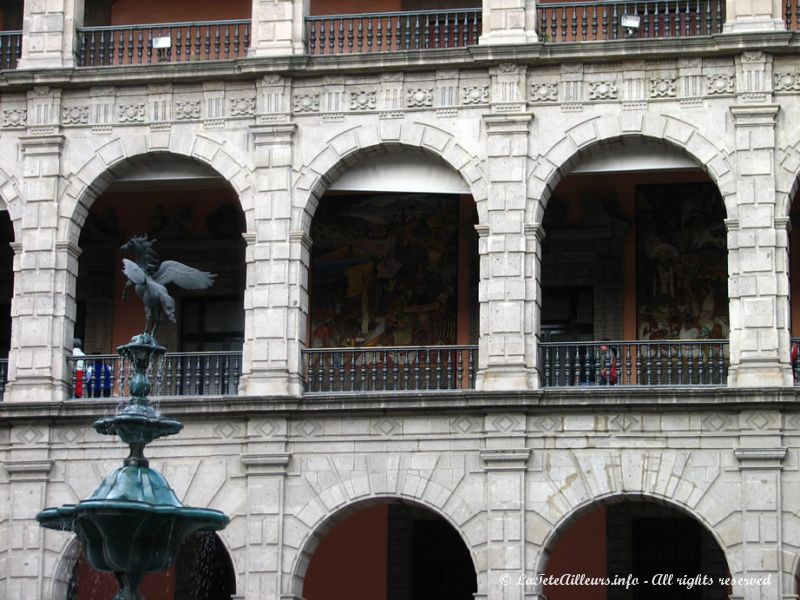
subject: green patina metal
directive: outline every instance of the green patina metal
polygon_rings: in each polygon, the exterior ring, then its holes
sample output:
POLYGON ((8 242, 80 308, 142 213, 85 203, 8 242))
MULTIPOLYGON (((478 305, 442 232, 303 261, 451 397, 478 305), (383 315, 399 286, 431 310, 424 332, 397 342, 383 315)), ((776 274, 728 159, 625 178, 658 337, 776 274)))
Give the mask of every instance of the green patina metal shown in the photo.
POLYGON ((36 517, 42 527, 75 533, 82 543, 87 559, 96 570, 114 572, 121 588, 114 600, 143 600, 138 588, 145 573, 165 570, 176 560, 179 548, 187 536, 196 531, 224 529, 230 521, 225 514, 216 510, 183 506, 162 474, 151 468, 144 454, 145 447, 156 438, 177 434, 184 427, 179 421, 164 417, 149 403, 150 379, 148 373, 152 364, 157 364, 166 351, 149 333, 133 336, 131 342, 118 348, 118 352, 131 366, 129 389, 130 396, 126 406, 114 416, 96 421, 92 426, 99 434, 119 436, 130 448, 130 453, 120 468, 109 474, 89 498, 78 503, 43 510, 36 517))

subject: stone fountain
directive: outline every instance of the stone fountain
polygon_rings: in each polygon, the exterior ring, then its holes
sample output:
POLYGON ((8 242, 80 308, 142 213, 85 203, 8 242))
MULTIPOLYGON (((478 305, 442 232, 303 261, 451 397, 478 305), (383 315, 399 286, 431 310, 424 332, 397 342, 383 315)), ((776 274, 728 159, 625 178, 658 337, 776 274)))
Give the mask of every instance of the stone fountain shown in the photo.
MULTIPOLYGON (((151 468, 144 454, 145 447, 156 438, 177 434, 184 427, 179 421, 162 416, 149 402, 151 365, 157 365, 166 350, 158 344, 153 334, 162 314, 174 319, 174 301, 166 293, 163 280, 159 282, 153 260, 154 252, 150 249, 141 277, 134 273, 138 281, 128 273, 136 270, 126 260, 125 271, 145 303, 147 317, 146 332, 133 337, 129 343, 118 348, 118 352, 130 367, 129 398, 125 407, 112 417, 100 419, 92 425, 99 434, 119 436, 130 448, 129 456, 123 460, 123 466, 108 475, 91 496, 81 502, 43 510, 36 517, 42 527, 75 533, 81 541, 88 561, 96 570, 114 573, 121 588, 114 600, 143 600, 138 588, 145 573, 165 570, 174 562, 182 543, 190 533, 202 530, 220 530, 227 526, 229 519, 224 513, 215 510, 183 506, 162 474, 151 468), (146 297, 147 278, 160 287, 157 299, 146 297)), ((162 265, 179 265, 183 276, 201 274, 210 283, 214 277, 173 261, 165 261, 162 265)), ((170 282, 189 287, 173 278, 170 282)), ((131 241, 122 249, 130 249, 131 241)), ((191 289, 202 289, 196 285, 191 289)))

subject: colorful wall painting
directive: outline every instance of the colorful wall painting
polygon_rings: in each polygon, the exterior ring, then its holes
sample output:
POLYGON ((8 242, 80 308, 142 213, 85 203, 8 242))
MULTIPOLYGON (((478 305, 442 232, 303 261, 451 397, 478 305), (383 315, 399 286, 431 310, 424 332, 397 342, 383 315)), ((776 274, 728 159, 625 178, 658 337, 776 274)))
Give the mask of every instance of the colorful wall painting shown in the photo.
POLYGON ((715 186, 709 182, 692 184, 644 185, 636 187, 637 275, 637 321, 638 339, 727 339, 729 334, 727 260, 724 204, 715 186))
POLYGON ((320 203, 312 223, 311 324, 310 347, 390 346, 455 344, 456 338, 459 226, 459 204, 457 196, 425 194, 371 194, 351 196, 327 195, 320 203))

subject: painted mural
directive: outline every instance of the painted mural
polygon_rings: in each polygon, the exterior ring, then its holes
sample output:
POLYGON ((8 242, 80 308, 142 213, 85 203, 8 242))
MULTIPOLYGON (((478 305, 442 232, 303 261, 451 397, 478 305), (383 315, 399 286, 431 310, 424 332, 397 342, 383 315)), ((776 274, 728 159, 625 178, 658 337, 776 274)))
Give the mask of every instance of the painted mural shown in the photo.
POLYGON ((726 234, 724 223, 725 214, 723 202, 715 186, 709 183, 636 186, 637 271, 637 317, 638 339, 727 339, 729 333, 726 234))
POLYGON ((435 195, 372 194, 356 196, 326 196, 318 207, 312 226, 311 329, 311 347, 390 346, 452 344, 456 341, 458 238, 458 197, 435 195))

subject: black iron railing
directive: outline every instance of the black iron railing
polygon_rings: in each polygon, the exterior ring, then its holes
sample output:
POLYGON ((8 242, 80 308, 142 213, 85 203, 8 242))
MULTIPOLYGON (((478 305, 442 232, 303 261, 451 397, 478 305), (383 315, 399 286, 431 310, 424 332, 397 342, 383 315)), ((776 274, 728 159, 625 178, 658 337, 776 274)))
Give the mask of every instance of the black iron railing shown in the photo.
POLYGON ((8 379, 8 359, 7 358, 3 359, 0 359, 0 400, 2 400, 4 396, 6 384, 8 379))
POLYGON ((555 342, 540 342, 540 365, 543 387, 606 385, 672 386, 681 385, 725 385, 729 361, 728 340, 662 340, 658 341, 617 341, 565 343, 555 342))
POLYGON ((794 31, 800 30, 800 0, 783 0, 783 8, 784 20, 787 30, 794 31))
POLYGON ((388 52, 408 50, 466 47, 478 43, 482 25, 482 9, 455 9, 406 12, 348 14, 305 17, 307 52, 312 55, 345 54, 364 52, 388 52))
POLYGON ((722 32, 724 20, 724 0, 647 0, 641 1, 604 0, 596 2, 573 2, 541 3, 537 5, 538 33, 542 42, 563 42, 608 40, 632 38, 666 38, 708 35, 722 32))
POLYGON ((306 383, 306 391, 311 392, 394 391, 414 391, 468 389, 474 388, 477 362, 477 346, 447 346, 413 347, 338 348, 312 349, 303 351, 306 383))
POLYGON ((251 20, 229 20, 225 21, 165 23, 79 28, 79 66, 100 66, 236 59, 246 56, 250 44, 251 32, 251 20))
MULTIPOLYGON (((151 396, 209 396, 237 394, 241 370, 242 352, 188 352, 184 353, 167 353, 151 374, 152 387, 151 396)), ((118 355, 88 355, 81 357, 68 357, 68 366, 70 370, 72 383, 71 398, 83 398, 123 397, 128 395, 127 385, 130 374, 130 365, 118 355)))
POLYGON ((15 69, 21 54, 22 31, 2 31, 0 34, 0 70, 6 70, 15 69))

